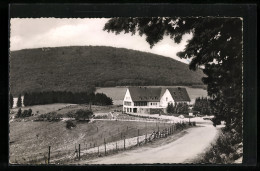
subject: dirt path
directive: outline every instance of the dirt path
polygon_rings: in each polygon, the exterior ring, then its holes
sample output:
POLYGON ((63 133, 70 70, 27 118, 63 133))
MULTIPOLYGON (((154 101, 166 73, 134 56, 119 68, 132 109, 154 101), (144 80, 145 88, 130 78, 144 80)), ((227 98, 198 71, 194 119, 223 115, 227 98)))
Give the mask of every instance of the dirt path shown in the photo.
POLYGON ((142 147, 136 150, 128 151, 115 155, 96 159, 88 161, 82 161, 78 164, 138 164, 149 163, 147 164, 154 163, 184 163, 190 161, 190 159, 196 158, 196 156, 200 154, 207 148, 217 135, 217 129, 210 124, 204 124, 197 127, 188 129, 186 134, 178 139, 167 144, 163 145, 159 145, 156 147, 142 147))

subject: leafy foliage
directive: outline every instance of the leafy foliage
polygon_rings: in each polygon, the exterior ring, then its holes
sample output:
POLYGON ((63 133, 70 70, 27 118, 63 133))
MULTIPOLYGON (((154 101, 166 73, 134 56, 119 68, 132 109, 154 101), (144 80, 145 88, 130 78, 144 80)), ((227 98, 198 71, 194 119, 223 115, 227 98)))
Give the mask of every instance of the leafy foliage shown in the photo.
POLYGON ((74 121, 68 120, 66 122, 66 127, 67 129, 71 129, 77 126, 76 125, 75 123, 72 122, 74 121))
POLYGON ((201 70, 195 72, 188 69, 188 65, 175 60, 171 58, 167 58, 159 55, 120 48, 107 47, 99 46, 95 47, 91 46, 79 47, 63 47, 51 48, 47 51, 42 51, 42 49, 29 49, 16 51, 12 51, 10 57, 10 92, 16 96, 19 94, 44 91, 58 91, 81 92, 89 91, 87 85, 92 85, 97 87, 112 86, 131 86, 138 85, 142 86, 153 85, 203 85, 201 79, 204 75, 201 70), (61 55, 63 51, 65 55, 61 55))
POLYGON ((168 103, 166 110, 167 110, 167 113, 174 113, 175 111, 175 109, 172 103, 168 103))
POLYGON ((50 112, 48 113, 39 115, 38 118, 38 119, 42 120, 46 120, 51 122, 52 121, 60 121, 62 119, 63 115, 62 114, 58 114, 55 112, 50 112))
POLYGON ((89 119, 93 116, 93 112, 89 110, 87 110, 79 109, 75 114, 76 118, 75 116, 75 119, 81 121, 81 120, 85 121, 86 120, 91 120, 89 119))
POLYGON ((19 108, 17 114, 16 113, 16 118, 20 118, 22 114, 22 112, 21 108, 19 108))
POLYGON ((114 18, 109 20, 104 26, 104 30, 118 34, 122 32, 142 35, 146 35, 146 40, 150 45, 152 47, 161 40, 166 35, 170 36, 176 43, 180 43, 184 34, 191 33, 193 36, 186 46, 183 52, 179 52, 177 55, 182 58, 187 58, 191 59, 189 66, 190 69, 195 70, 200 66, 204 68, 203 71, 206 76, 202 80, 207 86, 208 95, 214 100, 214 112, 217 118, 221 120, 225 120, 227 127, 232 127, 238 130, 242 134, 242 18, 220 18, 204 17, 196 18, 188 17, 190 18, 153 17, 151 18, 114 18))
POLYGON ((206 98, 201 97, 203 98, 201 98, 199 97, 195 99, 195 104, 194 102, 193 110, 196 111, 200 112, 200 114, 204 115, 208 115, 215 114, 212 112, 211 105, 211 100, 206 97, 206 98))
POLYGON ((199 162, 202 163, 218 163, 225 164, 232 163, 239 158, 242 157, 242 152, 243 154, 242 147, 243 149, 242 141, 241 137, 238 132, 237 132, 233 129, 228 131, 224 130, 221 130, 220 135, 215 144, 212 144, 211 148, 207 151, 199 162))
POLYGON ((22 111, 20 107, 16 115, 16 118, 21 118, 28 117, 32 116, 32 109, 30 109, 22 111))
POLYGON ((113 100, 105 95, 106 94, 100 93, 96 93, 94 103, 96 105, 113 105, 113 100))
POLYGON ((170 103, 169 105, 168 103, 167 109, 167 113, 170 114, 188 114, 189 110, 188 105, 187 103, 175 103, 175 105, 174 107, 172 103, 170 103))

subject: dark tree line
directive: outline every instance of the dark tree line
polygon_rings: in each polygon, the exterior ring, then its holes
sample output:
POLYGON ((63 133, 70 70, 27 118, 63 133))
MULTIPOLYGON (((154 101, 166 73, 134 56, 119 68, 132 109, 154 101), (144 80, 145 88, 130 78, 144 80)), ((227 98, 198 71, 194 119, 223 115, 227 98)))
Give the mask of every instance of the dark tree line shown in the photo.
POLYGON ((174 106, 171 102, 169 105, 168 103, 167 110, 166 108, 168 114, 188 114, 189 112, 189 108, 187 103, 175 103, 175 104, 174 106))
POLYGON ((193 109, 195 111, 200 112, 200 114, 205 115, 209 115, 214 114, 211 106, 212 100, 205 97, 206 98, 201 97, 203 98, 197 97, 199 98, 196 98, 193 109))
POLYGON ((21 94, 19 94, 17 102, 17 107, 22 107, 22 101, 21 94))
POLYGON ((24 96, 24 106, 40 105, 45 104, 60 103, 64 103, 83 104, 88 104, 90 103, 96 105, 112 105, 113 103, 112 99, 104 94, 102 93, 98 93, 78 92, 75 93, 63 91, 52 91, 48 92, 39 92, 25 93, 24 96))

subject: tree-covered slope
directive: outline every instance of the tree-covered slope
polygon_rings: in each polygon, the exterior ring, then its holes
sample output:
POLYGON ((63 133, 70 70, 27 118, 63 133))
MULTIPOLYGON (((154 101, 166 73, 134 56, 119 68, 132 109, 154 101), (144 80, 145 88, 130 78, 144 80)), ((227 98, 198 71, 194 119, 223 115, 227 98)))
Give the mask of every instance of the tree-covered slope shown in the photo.
POLYGON ((38 91, 84 91, 87 85, 104 86, 146 85, 195 85, 202 84, 201 79, 204 75, 201 70, 196 71, 196 72, 189 70, 188 65, 172 59, 158 55, 137 51, 120 48, 97 46, 77 46, 73 47, 62 47, 50 48, 28 49, 10 52, 10 83, 11 93, 15 94, 27 92, 38 91))

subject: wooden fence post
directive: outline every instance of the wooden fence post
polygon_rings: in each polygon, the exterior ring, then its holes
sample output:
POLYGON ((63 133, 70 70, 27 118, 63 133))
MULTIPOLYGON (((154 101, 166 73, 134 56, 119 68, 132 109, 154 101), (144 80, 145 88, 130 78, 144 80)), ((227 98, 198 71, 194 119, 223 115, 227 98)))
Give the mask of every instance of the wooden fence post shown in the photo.
POLYGON ((48 165, 50 162, 50 152, 51 146, 49 146, 48 155, 48 165))
POLYGON ((137 140, 137 144, 139 147, 139 128, 138 130, 138 135, 137 140))
POLYGON ((116 142, 116 152, 117 150, 117 140, 116 142))
POLYGON ((124 151, 125 149, 125 135, 124 137, 124 151))
POLYGON ((80 143, 79 145, 79 161, 80 159, 80 143))
POLYGON ((105 156, 106 154, 106 142, 104 137, 104 142, 105 152, 105 156))
POLYGON ((145 143, 147 143, 147 130, 146 132, 145 139, 145 143))

